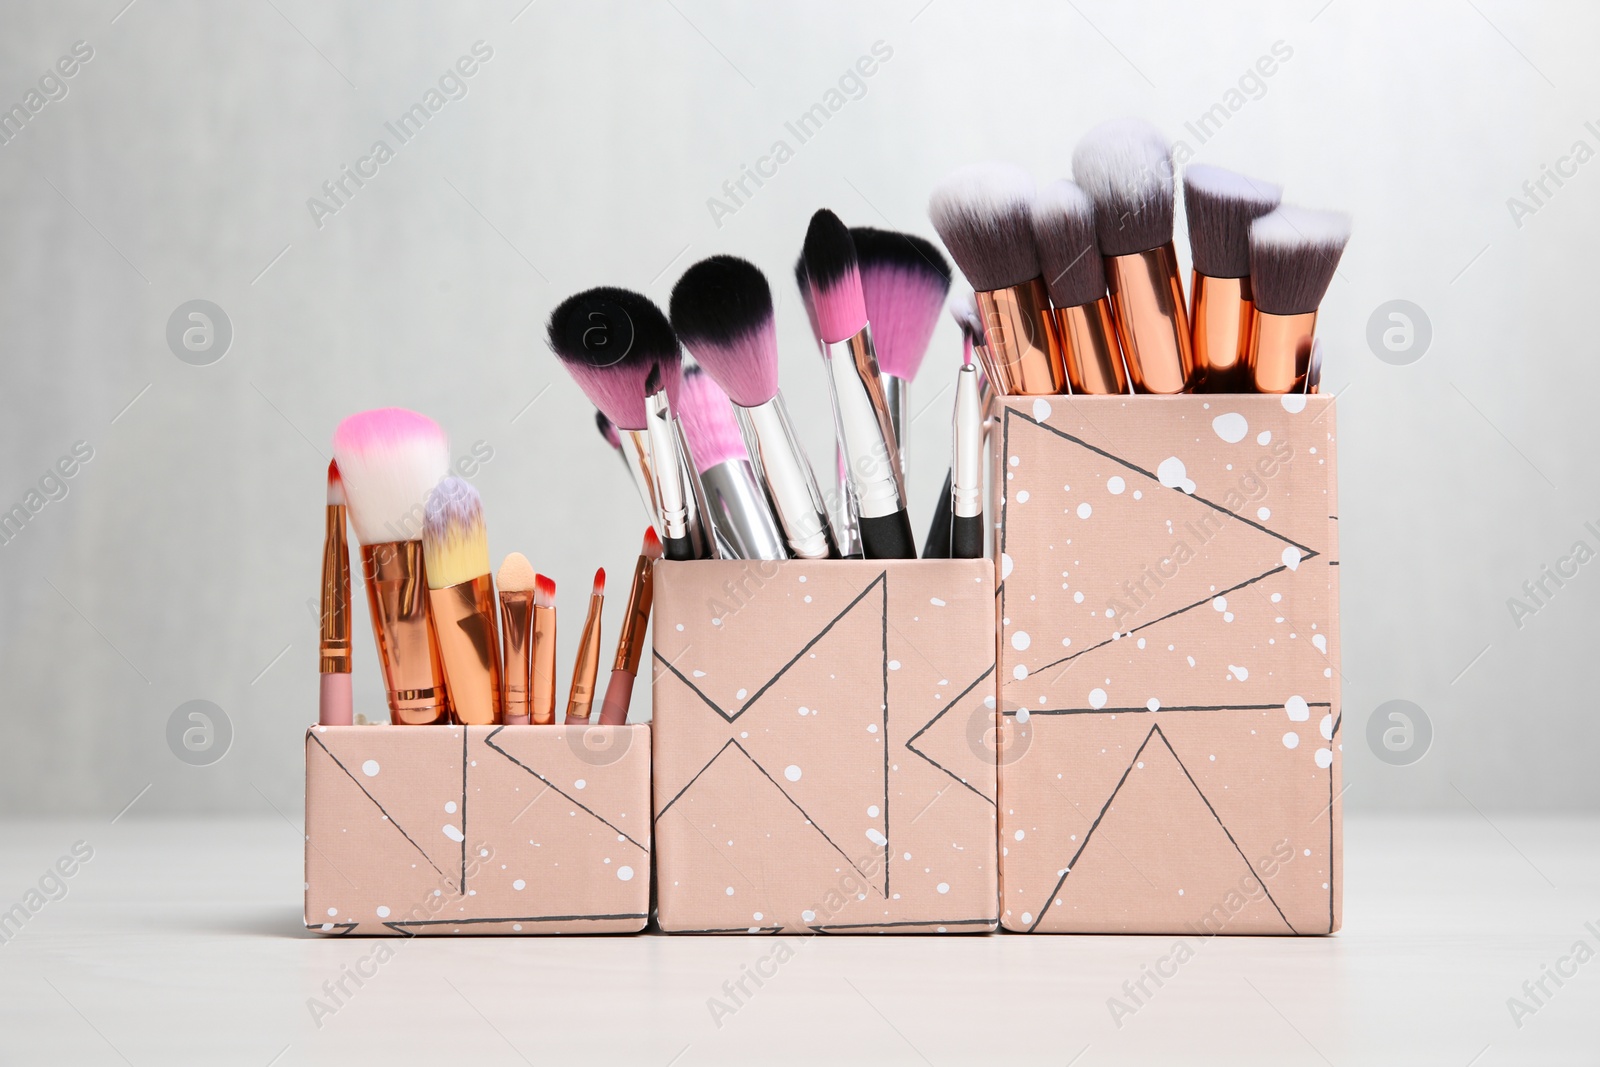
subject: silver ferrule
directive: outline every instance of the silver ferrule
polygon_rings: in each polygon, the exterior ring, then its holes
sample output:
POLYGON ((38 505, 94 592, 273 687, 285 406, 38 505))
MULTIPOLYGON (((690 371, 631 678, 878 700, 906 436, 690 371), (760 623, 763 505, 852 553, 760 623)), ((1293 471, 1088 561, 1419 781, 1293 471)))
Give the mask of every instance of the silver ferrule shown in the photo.
POLYGON ((674 441, 674 452, 679 470, 679 481, 686 489, 684 500, 687 513, 687 525, 696 559, 711 559, 730 558, 709 518, 709 511, 702 483, 696 472, 696 467, 680 418, 674 413, 671 423, 674 441))
POLYGON ((844 558, 852 558, 861 554, 859 530, 857 519, 858 510, 848 476, 842 447, 836 439, 836 476, 835 491, 828 502, 835 532, 835 539, 844 558))
POLYGON ((848 339, 823 345, 823 356, 828 368, 839 438, 844 448, 850 483, 854 491, 859 517, 880 518, 903 510, 905 497, 899 464, 897 440, 883 393, 869 325, 848 339))
POLYGON ((659 505, 656 499, 655 481, 650 436, 647 430, 619 430, 619 453, 639 494, 649 521, 660 535, 663 528, 659 505))
POLYGON ((756 471, 764 484, 789 551, 794 557, 804 559, 824 559, 833 554, 826 513, 813 471, 799 445, 780 393, 765 404, 747 408, 735 406, 747 448, 756 471))
POLYGON ((905 434, 908 399, 908 381, 887 373, 880 373, 880 383, 898 448, 898 457, 902 487, 908 476, 907 443, 905 434))
POLYGON ((978 389, 976 368, 968 363, 959 369, 956 386, 952 436, 953 444, 951 494, 952 515, 965 518, 981 516, 983 512, 983 411, 978 389))
POLYGON ((647 398, 647 426, 653 454, 658 459, 654 466, 655 497, 663 525, 659 532, 662 538, 678 540, 688 537, 688 517, 687 490, 682 474, 682 466, 676 461, 677 445, 666 390, 661 390, 647 398))
POLYGON ((729 558, 769 560, 789 559, 782 535, 765 494, 757 480, 751 462, 742 458, 732 458, 705 470, 699 475, 711 521, 721 541, 725 542, 732 554, 729 558))

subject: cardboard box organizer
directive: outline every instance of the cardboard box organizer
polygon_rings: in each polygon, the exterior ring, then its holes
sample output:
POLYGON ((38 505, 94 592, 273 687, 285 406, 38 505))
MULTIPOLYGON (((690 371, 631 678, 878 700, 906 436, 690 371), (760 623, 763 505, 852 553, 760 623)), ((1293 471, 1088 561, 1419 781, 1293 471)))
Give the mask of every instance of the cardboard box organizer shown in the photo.
POLYGON ((638 932, 647 922, 651 874, 649 726, 381 726, 310 727, 306 735, 305 923, 309 929, 335 934, 521 934, 638 932))
POLYGON ((1340 927, 1341 860, 1338 572, 1334 400, 1328 396, 1184 395, 1180 396, 1011 398, 1001 404, 995 460, 1005 499, 995 542, 1001 576, 999 668, 1004 719, 999 767, 1002 924, 1012 931, 1267 934, 1324 934, 1340 927))
POLYGON ((988 932, 997 924, 994 583, 992 561, 793 561, 660 562, 654 571, 654 752, 658 922, 663 931, 688 933, 871 932, 988 932))

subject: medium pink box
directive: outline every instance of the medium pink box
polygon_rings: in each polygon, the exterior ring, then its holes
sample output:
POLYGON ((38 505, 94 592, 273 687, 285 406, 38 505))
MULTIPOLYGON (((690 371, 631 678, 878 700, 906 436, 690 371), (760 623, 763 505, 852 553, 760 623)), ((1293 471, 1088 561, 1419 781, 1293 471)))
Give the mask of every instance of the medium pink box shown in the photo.
POLYGON ((1002 579, 1000 591, 1000 856, 1004 928, 1020 932, 1326 934, 1340 928, 1342 859, 1335 403, 1330 396, 1213 395, 1010 398, 1000 408, 994 473, 1005 493, 996 549, 1002 579))
POLYGON ((654 739, 658 922, 663 931, 692 933, 873 932, 989 932, 997 927, 993 564, 979 561, 721 561, 657 563, 654 572, 654 739))
POLYGON ((308 928, 332 934, 428 935, 453 934, 581 934, 640 931, 647 923, 651 876, 649 726, 421 726, 314 726, 306 732, 305 922, 308 928))

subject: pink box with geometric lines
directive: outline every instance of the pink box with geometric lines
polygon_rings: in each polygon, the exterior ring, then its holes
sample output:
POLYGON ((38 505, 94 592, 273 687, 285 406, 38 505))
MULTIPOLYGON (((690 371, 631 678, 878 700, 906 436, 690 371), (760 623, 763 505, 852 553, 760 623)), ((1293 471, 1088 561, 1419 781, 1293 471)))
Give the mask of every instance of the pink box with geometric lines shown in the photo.
POLYGON ((1001 404, 994 463, 1004 495, 997 535, 1002 730, 999 762, 1002 925, 1016 932, 1326 934, 1339 928, 1342 892, 1335 404, 1332 396, 1194 395, 1010 398, 1001 404))
POLYGON ((306 732, 305 921, 307 928, 335 935, 576 934, 640 931, 647 923, 650 887, 650 728, 646 726, 418 726, 314 726, 306 732))
POLYGON ((998 918, 994 741, 996 727, 994 569, 991 560, 944 561, 744 561, 658 562, 654 571, 654 771, 658 922, 663 931, 704 933, 865 932, 952 933, 993 931, 998 918))

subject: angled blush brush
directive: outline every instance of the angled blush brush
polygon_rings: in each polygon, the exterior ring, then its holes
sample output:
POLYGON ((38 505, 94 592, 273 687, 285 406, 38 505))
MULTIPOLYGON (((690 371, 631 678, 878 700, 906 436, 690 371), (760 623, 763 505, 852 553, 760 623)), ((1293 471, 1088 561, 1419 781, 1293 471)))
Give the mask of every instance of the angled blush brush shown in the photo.
POLYGON ((1250 329, 1247 359, 1254 391, 1264 393, 1302 392, 1312 359, 1312 344, 1318 308, 1331 282, 1351 232, 1350 218, 1342 213, 1284 205, 1252 221, 1250 235, 1251 283, 1255 304, 1250 329))
POLYGON ((600 725, 625 725, 651 613, 654 561, 662 557, 662 546, 653 528, 647 528, 634 574, 617 644, 613 665, 600 717, 600 725))
POLYGON ((353 708, 351 677, 351 622, 349 606, 351 588, 347 534, 347 504, 337 462, 329 463, 327 478, 324 556, 322 570, 320 624, 320 662, 319 725, 351 725, 353 708))
POLYGON ((961 168, 948 176, 934 189, 928 208, 932 225, 973 288, 987 344, 986 369, 996 389, 1007 395, 1047 395, 1067 392, 1066 369, 1033 234, 1032 215, 1037 192, 1033 178, 1025 170, 1009 164, 983 163, 961 168))
POLYGON ((1183 177, 1184 201, 1193 261, 1190 306, 1192 349, 1202 392, 1251 392, 1246 369, 1249 326, 1254 308, 1250 279, 1249 230, 1254 219, 1275 209, 1281 200, 1280 186, 1215 166, 1197 164, 1186 167, 1183 177))
POLYGON ((856 501, 863 556, 868 559, 916 559, 916 548, 905 503, 898 444, 884 395, 862 288, 859 263, 850 232, 833 212, 823 209, 813 215, 803 248, 811 297, 816 309, 818 335, 831 386, 836 420, 856 501))
POLYGON ((713 256, 690 267, 674 287, 670 305, 673 326, 698 363, 732 401, 752 463, 770 501, 789 553, 801 559, 839 558, 813 470, 800 447, 780 391, 776 333, 770 289, 765 276, 751 263, 728 255, 713 256))
POLYGON ((1108 121, 1094 128, 1078 143, 1073 154, 1073 177, 1093 201, 1098 246, 1102 253, 1119 341, 1136 393, 1180 393, 1194 385, 1194 368, 1189 325, 1173 243, 1175 180, 1169 144, 1163 135, 1147 122, 1129 119, 1108 121))
POLYGON ((348 502, 350 518, 361 546, 362 568, 391 718, 394 724, 429 724, 449 721, 449 705, 438 643, 432 623, 425 570, 422 535, 428 495, 450 467, 448 440, 436 422, 410 410, 391 408, 356 413, 342 421, 333 434, 333 449, 348 502))
POLYGON ((423 533, 424 555, 434 624, 455 721, 465 725, 492 725, 504 722, 501 686, 501 651, 482 502, 475 488, 454 474, 441 480, 429 497, 423 533))
POLYGON ((569 691, 569 701, 565 718, 565 725, 583 725, 588 723, 592 713, 601 646, 601 624, 605 584, 605 572, 602 568, 596 571, 588 612, 580 641, 580 646, 569 691))

